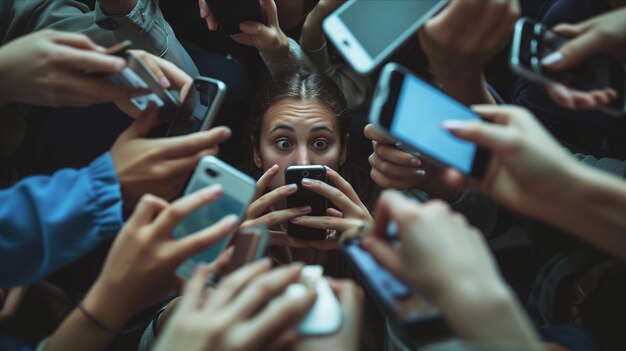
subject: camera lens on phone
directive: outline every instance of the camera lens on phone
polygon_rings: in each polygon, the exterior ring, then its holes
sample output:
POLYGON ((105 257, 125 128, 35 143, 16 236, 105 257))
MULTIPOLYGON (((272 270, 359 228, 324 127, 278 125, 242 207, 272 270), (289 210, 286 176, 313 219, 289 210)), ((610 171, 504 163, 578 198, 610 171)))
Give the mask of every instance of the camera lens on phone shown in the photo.
POLYGON ((218 174, 218 172, 210 168, 206 168, 205 171, 206 174, 211 177, 216 177, 218 174))
POLYGON ((309 172, 307 171, 303 171, 302 174, 303 177, 308 177, 309 176, 309 172))
POLYGON ((320 178, 322 174, 320 173, 322 172, 316 172, 315 175, 315 177, 320 178))

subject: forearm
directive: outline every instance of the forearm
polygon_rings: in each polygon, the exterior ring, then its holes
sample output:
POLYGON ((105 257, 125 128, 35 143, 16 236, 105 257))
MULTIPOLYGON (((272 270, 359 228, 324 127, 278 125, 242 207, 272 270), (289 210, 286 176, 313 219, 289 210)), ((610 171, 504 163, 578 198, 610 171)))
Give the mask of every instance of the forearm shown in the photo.
POLYGON ((485 284, 481 284, 475 281, 464 283, 457 281, 452 283, 445 291, 436 298, 436 303, 443 311, 447 322, 460 338, 473 343, 494 346, 516 346, 531 350, 541 350, 542 346, 532 324, 509 288, 501 280, 485 284))
POLYGON ((106 330, 97 325, 86 317, 86 315, 77 308, 74 309, 61 325, 48 340, 45 347, 45 351, 68 350, 87 350, 92 351, 105 350, 113 338, 116 334, 113 330, 121 330, 132 314, 128 309, 111 302, 107 302, 106 295, 100 292, 97 282, 82 301, 82 307, 92 316, 105 326, 111 330, 106 330))
POLYGON ((557 203, 546 203, 544 209, 539 212, 543 220, 567 231, 587 242, 621 259, 626 261, 626 183, 621 179, 580 164, 576 164, 571 173, 572 179, 570 188, 564 195, 557 199, 557 203))
POLYGON ((102 8, 107 15, 126 15, 130 13, 137 4, 137 0, 101 0, 100 4, 102 8))
POLYGON ((481 71, 476 73, 471 73, 461 76, 452 76, 448 77, 444 75, 438 75, 440 81, 443 89, 446 93, 462 103, 466 105, 483 104, 495 104, 496 101, 490 92, 487 86, 486 80, 481 71))
POLYGON ((324 45, 325 41, 322 26, 322 21, 324 20, 325 16, 314 9, 307 17, 303 26, 302 32, 300 40, 300 44, 305 51, 312 51, 316 50, 320 48, 324 45))

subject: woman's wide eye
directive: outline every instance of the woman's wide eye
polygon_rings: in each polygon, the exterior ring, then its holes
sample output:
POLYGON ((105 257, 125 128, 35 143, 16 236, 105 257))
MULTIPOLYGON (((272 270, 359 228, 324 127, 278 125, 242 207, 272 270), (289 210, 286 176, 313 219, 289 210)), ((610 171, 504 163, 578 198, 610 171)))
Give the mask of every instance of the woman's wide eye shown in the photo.
POLYGON ((321 150, 325 149, 327 148, 329 144, 327 140, 325 139, 316 139, 313 143, 312 145, 314 149, 321 150))
POLYGON ((287 139, 280 139, 275 142, 276 147, 281 150, 287 150, 292 148, 292 143, 287 139))

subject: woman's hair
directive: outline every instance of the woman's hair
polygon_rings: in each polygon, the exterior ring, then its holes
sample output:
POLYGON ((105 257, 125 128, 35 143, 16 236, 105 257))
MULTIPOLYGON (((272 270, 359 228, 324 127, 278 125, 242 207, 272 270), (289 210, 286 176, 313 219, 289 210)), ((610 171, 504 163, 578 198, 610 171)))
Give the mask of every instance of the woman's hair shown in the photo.
POLYGON ((267 83, 262 88, 256 100, 246 134, 248 138, 253 137, 258 146, 262 121, 268 109, 276 103, 284 99, 291 99, 299 101, 320 103, 329 109, 337 119, 339 127, 339 131, 342 142, 345 142, 345 137, 349 130, 350 124, 349 112, 344 95, 334 81, 328 77, 315 71, 310 70, 300 69, 301 70, 284 72, 275 76, 267 83))
MULTIPOLYGON (((296 71, 285 72, 271 78, 262 88, 256 100, 246 133, 247 142, 248 144, 253 136, 255 144, 259 148, 261 125, 267 111, 272 105, 284 99, 291 99, 299 101, 310 101, 320 103, 329 109, 337 119, 342 147, 348 148, 346 137, 350 130, 350 124, 351 116, 343 93, 337 84, 330 78, 316 71, 301 68, 296 71)), ((369 165, 366 158, 362 160, 357 160, 356 154, 352 155, 349 148, 346 152, 347 158, 345 164, 337 170, 346 180, 352 184, 366 206, 371 209, 379 192, 378 188, 374 186, 369 176, 369 165)), ((248 160, 248 173, 257 178, 261 176, 261 171, 254 166, 252 149, 253 145, 250 144, 250 150, 248 160)))

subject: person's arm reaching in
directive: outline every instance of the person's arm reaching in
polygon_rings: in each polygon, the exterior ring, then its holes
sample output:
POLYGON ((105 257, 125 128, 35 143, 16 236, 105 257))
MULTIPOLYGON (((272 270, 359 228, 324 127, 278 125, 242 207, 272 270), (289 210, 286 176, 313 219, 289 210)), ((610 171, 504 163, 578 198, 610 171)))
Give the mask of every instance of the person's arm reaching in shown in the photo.
MULTIPOLYGON (((477 106, 474 110, 493 123, 481 122, 447 121, 443 124, 453 135, 486 148, 492 152, 492 159, 483 180, 466 185, 484 193, 508 208, 554 225, 603 250, 626 261, 626 184, 624 180, 607 173, 599 171, 578 162, 560 146, 528 111, 514 107, 477 106)), ((459 172, 449 170, 445 175, 450 184, 462 185, 463 179, 459 172)))

